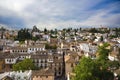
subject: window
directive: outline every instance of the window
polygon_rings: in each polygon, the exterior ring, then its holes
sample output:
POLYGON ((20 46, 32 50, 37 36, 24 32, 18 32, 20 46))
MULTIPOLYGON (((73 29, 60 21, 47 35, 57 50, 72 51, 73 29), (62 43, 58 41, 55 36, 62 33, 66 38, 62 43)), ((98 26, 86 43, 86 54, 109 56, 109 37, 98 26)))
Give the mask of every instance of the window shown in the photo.
POLYGON ((11 62, 11 59, 8 61, 11 62))
POLYGON ((42 63, 40 67, 43 68, 42 63))
POLYGON ((61 69, 61 67, 59 67, 59 72, 61 69))
POLYGON ((38 76, 37 75, 33 76, 37 78, 38 76))
POLYGON ((71 63, 71 67, 73 67, 73 63, 71 63))
POLYGON ((45 64, 45 69, 47 66, 47 64, 45 64))
POLYGON ((60 72, 59 73, 60 75, 60 72))
POLYGON ((41 62, 42 63, 43 63, 42 59, 41 62))
POLYGON ((47 63, 47 60, 45 60, 45 63, 47 63))

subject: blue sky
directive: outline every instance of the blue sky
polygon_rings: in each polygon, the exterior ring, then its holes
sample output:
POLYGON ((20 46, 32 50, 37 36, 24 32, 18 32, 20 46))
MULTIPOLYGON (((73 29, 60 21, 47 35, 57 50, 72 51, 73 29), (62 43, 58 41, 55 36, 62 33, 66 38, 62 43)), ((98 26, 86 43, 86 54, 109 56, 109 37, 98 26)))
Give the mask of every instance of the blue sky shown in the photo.
POLYGON ((105 26, 120 27, 120 0, 0 0, 0 24, 1 26, 5 26, 9 28, 32 28, 33 25, 35 25, 40 29, 46 28, 50 29, 57 28, 74 27, 100 27, 100 25, 105 26))

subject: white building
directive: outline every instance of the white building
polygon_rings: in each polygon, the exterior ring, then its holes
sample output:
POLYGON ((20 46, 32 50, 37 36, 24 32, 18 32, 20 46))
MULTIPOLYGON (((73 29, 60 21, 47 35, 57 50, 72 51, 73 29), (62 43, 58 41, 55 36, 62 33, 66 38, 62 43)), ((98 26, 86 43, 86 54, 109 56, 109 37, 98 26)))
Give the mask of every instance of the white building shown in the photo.
POLYGON ((86 43, 82 43, 79 45, 81 50, 87 53, 88 53, 90 48, 89 49, 89 44, 86 43))
POLYGON ((19 73, 19 71, 15 72, 16 71, 8 72, 7 72, 0 74, 0 80, 7 76, 8 76, 14 80, 31 80, 32 71, 30 70, 28 71, 23 71, 25 72, 20 71, 19 73))
POLYGON ((17 54, 11 54, 5 58, 5 64, 15 64, 17 61, 19 57, 17 54))
POLYGON ((45 51, 45 45, 42 44, 40 45, 28 46, 28 53, 34 53, 38 51, 45 51))

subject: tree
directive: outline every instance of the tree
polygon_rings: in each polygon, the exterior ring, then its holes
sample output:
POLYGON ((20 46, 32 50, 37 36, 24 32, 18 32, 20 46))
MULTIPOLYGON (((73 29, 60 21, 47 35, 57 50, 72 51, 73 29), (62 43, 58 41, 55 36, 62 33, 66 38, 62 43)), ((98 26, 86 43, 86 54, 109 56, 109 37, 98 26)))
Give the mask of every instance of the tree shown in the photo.
POLYGON ((98 33, 99 31, 95 28, 91 28, 89 31, 89 32, 94 33, 98 33))
POLYGON ((32 39, 32 37, 31 33, 28 32, 28 29, 22 29, 18 31, 18 34, 17 39, 20 41, 24 41, 28 39, 32 39))
POLYGON ((71 30, 71 28, 68 28, 66 31, 68 34, 71 30))
POLYGON ((108 59, 108 55, 110 51, 110 49, 108 47, 111 45, 107 43, 105 43, 101 46, 98 46, 98 54, 99 54, 96 61, 99 66, 101 70, 100 71, 100 79, 103 80, 113 80, 114 77, 113 74, 109 69, 111 66, 109 62, 110 62, 108 59))
POLYGON ((120 48, 118 48, 118 52, 117 57, 120 61, 120 48))
POLYGON ((71 78, 74 80, 113 80, 114 77, 112 72, 106 69, 101 69, 101 66, 97 60, 93 60, 90 58, 83 57, 80 61, 78 65, 76 66, 74 70, 75 76, 71 78))
POLYGON ((73 76, 73 80, 99 80, 98 76, 99 72, 99 70, 98 65, 97 67, 95 61, 90 58, 82 57, 82 58, 79 63, 75 68, 75 71, 74 71, 76 75, 75 76, 74 78, 73 76))
POLYGON ((56 30, 55 28, 55 34, 59 33, 58 32, 57 28, 56 30))
POLYGON ((81 31, 82 29, 80 26, 79 30, 81 31))
POLYGON ((108 60, 108 55, 110 51, 111 50, 107 48, 111 45, 107 43, 105 43, 101 46, 98 46, 98 52, 97 50, 98 54, 98 59, 108 60))
POLYGON ((98 51, 97 61, 99 64, 101 69, 103 70, 107 70, 109 66, 108 61, 108 55, 110 51, 111 50, 107 49, 109 45, 110 47, 110 44, 106 43, 105 42, 102 46, 98 46, 98 49, 97 53, 98 51))
POLYGON ((62 39, 65 39, 66 31, 66 29, 63 29, 62 34, 62 39))
POLYGON ((40 30, 35 26, 37 25, 34 25, 32 31, 33 32, 40 32, 40 30))
POLYGON ((103 41, 103 36, 101 36, 100 39, 100 41, 103 41))
POLYGON ((33 42, 34 41, 36 41, 40 38, 36 36, 37 37, 32 37, 33 42))
POLYGON ((32 70, 36 68, 31 59, 26 59, 13 65, 13 69, 14 71, 18 71, 22 70, 23 71, 28 70, 32 70))
POLYGON ((3 39, 4 32, 7 30, 3 27, 1 27, 0 30, 2 32, 1 35, 1 39, 3 39))
POLYGON ((52 30, 50 30, 50 34, 54 34, 54 31, 52 30))
POLYGON ((48 32, 48 31, 45 27, 44 29, 44 34, 47 34, 48 32))
POLYGON ((78 31, 78 29, 74 29, 75 34, 75 36, 78 31))
POLYGON ((110 61, 108 62, 111 70, 114 70, 119 69, 120 65, 120 62, 118 61, 110 61))
POLYGON ((57 49, 57 45, 55 45, 45 44, 45 49, 57 49))
MULTIPOLYGON (((84 57, 80 60, 79 64, 75 67, 74 72, 76 74, 73 78, 73 80, 113 80, 114 78, 114 76, 110 69, 109 69, 111 66, 111 65, 115 64, 113 65, 116 65, 118 68, 119 64, 118 62, 110 63, 110 62, 107 57, 108 57, 108 55, 110 51, 108 48, 109 44, 108 43, 104 43, 103 45, 98 47, 98 51, 99 55, 97 58, 98 59, 93 59, 84 57)), ((114 67, 116 66, 112 66, 113 67, 114 67)))

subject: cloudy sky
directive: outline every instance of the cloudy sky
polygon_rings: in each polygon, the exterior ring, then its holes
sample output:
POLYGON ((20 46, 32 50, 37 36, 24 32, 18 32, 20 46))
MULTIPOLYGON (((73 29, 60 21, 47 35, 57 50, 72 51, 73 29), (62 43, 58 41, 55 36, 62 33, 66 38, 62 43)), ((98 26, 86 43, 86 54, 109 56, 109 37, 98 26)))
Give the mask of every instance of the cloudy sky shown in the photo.
POLYGON ((95 27, 99 27, 100 25, 105 26, 107 26, 120 27, 120 0, 0 0, 0 25, 2 26, 6 26, 10 28, 32 28, 34 24, 35 25, 40 29, 46 28, 50 29, 57 28, 74 27, 88 27, 90 26, 95 27))

